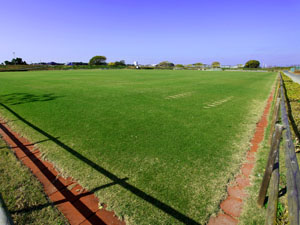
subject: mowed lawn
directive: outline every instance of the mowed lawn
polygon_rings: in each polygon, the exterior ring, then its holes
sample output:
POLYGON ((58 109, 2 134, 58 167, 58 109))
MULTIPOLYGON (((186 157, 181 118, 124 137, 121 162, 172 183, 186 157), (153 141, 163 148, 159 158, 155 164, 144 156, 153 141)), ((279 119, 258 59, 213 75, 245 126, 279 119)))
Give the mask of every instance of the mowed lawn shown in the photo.
POLYGON ((250 139, 276 77, 276 73, 250 72, 227 72, 136 70, 73 70, 71 71, 49 71, 0 73, 0 115, 10 120, 9 124, 33 142, 37 142, 46 158, 54 163, 63 173, 72 176, 85 186, 96 193, 101 202, 105 203, 129 224, 161 224, 204 223, 208 221, 210 215, 217 212, 220 201, 226 194, 226 186, 237 172, 248 145, 250 139))

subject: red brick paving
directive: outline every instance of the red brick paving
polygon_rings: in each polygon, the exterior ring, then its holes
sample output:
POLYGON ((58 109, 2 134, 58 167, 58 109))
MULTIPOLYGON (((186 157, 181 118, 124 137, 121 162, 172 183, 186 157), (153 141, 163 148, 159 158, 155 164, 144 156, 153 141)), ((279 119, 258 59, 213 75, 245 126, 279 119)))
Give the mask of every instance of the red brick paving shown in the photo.
POLYGON ((247 197, 245 190, 246 187, 250 186, 250 174, 251 174, 255 164, 255 153, 257 152, 259 145, 264 139, 264 133, 268 123, 267 119, 272 100, 273 100, 273 91, 268 99, 268 101, 263 113, 261 120, 257 124, 256 130, 254 135, 251 141, 251 146, 250 150, 246 153, 246 162, 242 164, 241 169, 241 173, 237 175, 235 179, 236 185, 234 186, 228 187, 227 191, 228 195, 226 199, 220 203, 220 208, 225 213, 220 213, 215 217, 211 217, 207 225, 234 225, 238 224, 238 219, 242 211, 243 204, 243 200, 247 197))
POLYGON ((242 209, 242 205, 243 203, 242 199, 234 197, 233 197, 229 195, 220 205, 221 209, 228 215, 235 217, 239 217, 242 209))
POLYGON ((241 186, 235 185, 237 186, 232 186, 228 187, 227 192, 228 190, 228 195, 234 197, 241 199, 245 198, 246 196, 247 198, 247 195, 244 189, 244 188, 241 187, 241 186))
POLYGON ((107 224, 124 225, 125 221, 121 221, 111 212, 107 211, 105 206, 101 209, 99 209, 99 201, 95 195, 87 190, 86 190, 71 178, 63 178, 50 162, 45 161, 41 159, 41 154, 39 150, 35 149, 33 144, 29 143, 27 140, 11 130, 4 121, 0 120, 0 133, 7 144, 11 146, 17 158, 32 171, 32 172, 39 180, 43 184, 45 193, 49 196, 49 198, 65 216, 72 225, 87 224, 98 224, 103 225, 107 224))
POLYGON ((248 152, 246 156, 246 161, 249 162, 255 162, 255 152, 248 151, 248 152))
POLYGON ((251 163, 245 163, 243 164, 241 169, 242 173, 245 177, 247 177, 251 174, 252 170, 254 167, 254 162, 249 162, 251 163))
POLYGON ((216 217, 211 217, 209 221, 208 225, 236 225, 238 224, 238 220, 233 218, 233 217, 230 216, 222 213, 221 213, 216 217))
POLYGON ((249 177, 245 177, 245 176, 241 174, 237 176, 235 181, 236 181, 239 187, 244 188, 250 186, 250 179, 249 177))

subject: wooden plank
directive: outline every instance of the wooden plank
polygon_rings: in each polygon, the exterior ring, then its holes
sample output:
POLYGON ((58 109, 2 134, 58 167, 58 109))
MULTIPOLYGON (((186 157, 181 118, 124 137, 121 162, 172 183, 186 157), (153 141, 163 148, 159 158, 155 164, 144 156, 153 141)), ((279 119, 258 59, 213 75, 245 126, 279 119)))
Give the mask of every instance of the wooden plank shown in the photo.
POLYGON ((268 205, 266 217, 265 225, 274 225, 276 224, 277 212, 278 201, 279 185, 279 176, 280 178, 279 171, 279 151, 277 151, 277 153, 274 165, 270 183, 269 194, 268 205))
POLYGON ((279 72, 277 77, 276 86, 276 96, 275 94, 276 98, 279 98, 281 95, 280 87, 281 83, 280 84, 281 76, 280 72, 279 72))
POLYGON ((277 124, 275 128, 275 131, 272 139, 272 143, 269 155, 268 160, 263 179, 260 189, 258 198, 257 202, 260 207, 262 207, 264 204, 265 199, 270 181, 273 169, 274 163, 276 159, 277 154, 279 150, 280 143, 283 129, 283 126, 278 124, 277 124))
POLYGON ((279 97, 278 99, 277 97, 276 102, 273 115, 272 118, 270 130, 270 134, 269 141, 270 145, 272 143, 272 139, 275 126, 276 123, 278 122, 279 116, 280 103, 281 99, 279 97))
POLYGON ((275 91, 274 99, 276 99, 276 102, 274 107, 274 111, 272 116, 270 129, 269 142, 267 143, 271 144, 273 134, 275 126, 275 125, 278 121, 278 118, 280 106, 280 100, 277 99, 280 98, 280 73, 278 73, 278 76, 276 80, 275 91), (279 104, 278 102, 279 100, 279 104))
POLYGON ((288 202, 288 208, 290 225, 299 225, 300 221, 299 215, 300 205, 300 200, 299 196, 300 192, 300 176, 299 167, 296 156, 295 149, 292 138, 286 107, 286 98, 283 86, 282 76, 281 78, 281 114, 283 125, 285 126, 286 130, 283 135, 285 144, 285 161, 287 172, 286 171, 288 202))

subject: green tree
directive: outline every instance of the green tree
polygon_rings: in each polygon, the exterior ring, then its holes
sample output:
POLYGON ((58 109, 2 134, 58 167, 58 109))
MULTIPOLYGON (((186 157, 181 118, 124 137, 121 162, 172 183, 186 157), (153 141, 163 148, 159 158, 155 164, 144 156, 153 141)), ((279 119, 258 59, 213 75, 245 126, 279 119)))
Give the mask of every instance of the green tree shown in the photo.
POLYGON ((10 61, 7 61, 6 59, 5 63, 4 61, 5 65, 27 65, 26 61, 23 61, 22 58, 14 58, 10 61))
POLYGON ((15 60, 15 64, 18 65, 27 65, 26 61, 23 61, 22 58, 16 58, 15 60))
POLYGON ((175 66, 177 67, 184 68, 184 65, 180 64, 176 64, 175 66))
POLYGON ((94 56, 94 57, 90 59, 89 64, 92 65, 106 65, 106 59, 108 59, 104 56, 94 56))
POLYGON ((200 63, 195 63, 194 66, 198 67, 202 67, 203 65, 203 63, 199 62, 200 63))
POLYGON ((167 61, 162 61, 164 62, 160 62, 157 66, 157 67, 166 68, 172 67, 176 66, 172 63, 167 61))
POLYGON ((215 68, 220 68, 220 62, 214 61, 216 62, 212 62, 212 67, 215 68))
POLYGON ((259 68, 260 64, 261 63, 257 60, 251 60, 247 61, 244 67, 245 68, 259 68))
POLYGON ((117 66, 126 66, 125 61, 126 60, 119 60, 121 61, 116 61, 115 64, 117 66))

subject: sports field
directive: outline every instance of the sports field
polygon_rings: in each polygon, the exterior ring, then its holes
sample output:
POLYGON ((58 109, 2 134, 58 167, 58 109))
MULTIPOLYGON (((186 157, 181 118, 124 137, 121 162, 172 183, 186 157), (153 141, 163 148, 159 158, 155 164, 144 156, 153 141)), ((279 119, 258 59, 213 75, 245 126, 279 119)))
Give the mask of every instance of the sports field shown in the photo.
POLYGON ((97 196, 129 224, 157 224, 206 223, 212 213, 218 212, 218 205, 226 193, 226 186, 237 171, 248 146, 249 141, 276 77, 276 73, 250 72, 222 72, 151 70, 74 70, 68 71, 8 72, 0 73, 0 115, 10 120, 9 124, 33 142, 37 142, 45 157, 54 163, 64 173, 73 177, 90 190, 94 190, 97 196))

